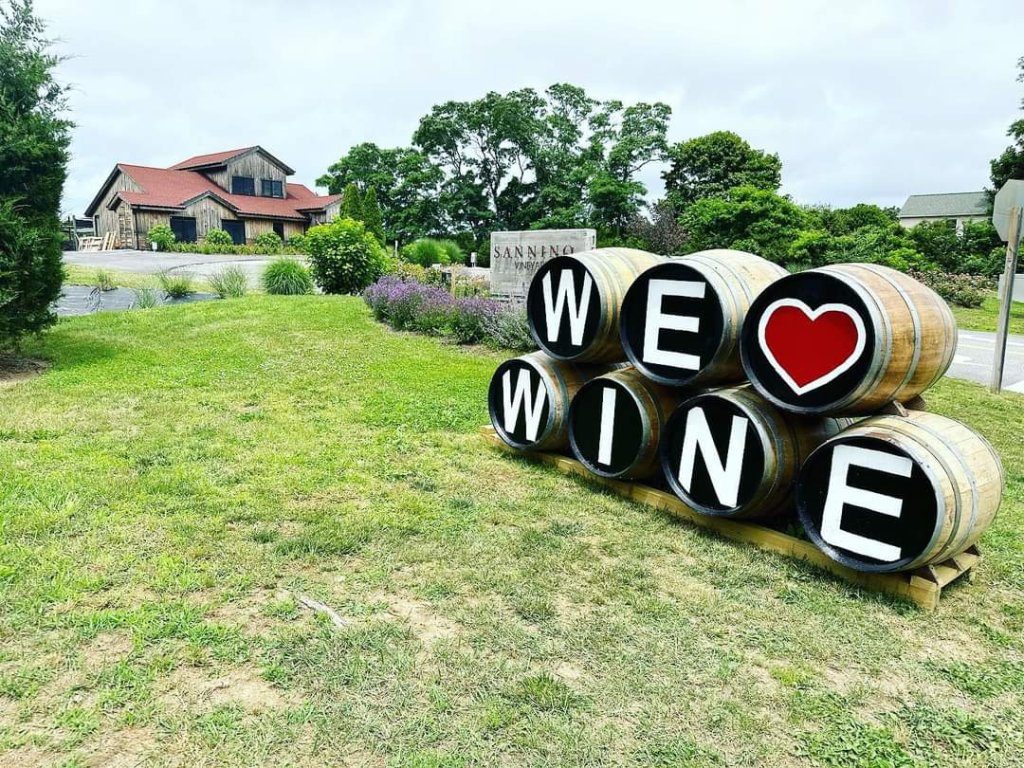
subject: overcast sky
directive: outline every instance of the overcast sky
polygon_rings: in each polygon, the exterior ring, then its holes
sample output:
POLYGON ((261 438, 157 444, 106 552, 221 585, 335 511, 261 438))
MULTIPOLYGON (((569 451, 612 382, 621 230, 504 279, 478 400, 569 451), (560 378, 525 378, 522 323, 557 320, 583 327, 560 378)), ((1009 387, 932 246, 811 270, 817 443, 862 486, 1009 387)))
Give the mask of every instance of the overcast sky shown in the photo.
MULTIPOLYGON (((976 190, 988 184, 988 161, 1007 145, 1006 128, 1017 117, 1024 86, 1015 82, 1015 61, 1024 54, 1024 1, 831 2, 650 2, 470 1, 189 0, 35 0, 67 60, 59 75, 74 86, 72 105, 76 127, 64 210, 81 213, 117 161, 163 167, 195 154, 260 144, 296 169, 294 180, 310 184, 354 144, 407 145, 420 117, 438 102, 476 98, 489 91, 567 82, 583 86, 593 97, 666 102, 673 108, 669 139, 678 141, 720 129, 734 130, 755 146, 781 154, 785 191, 802 203, 899 205, 908 194, 976 190)), ((661 191, 657 168, 644 176, 654 195, 661 191)))

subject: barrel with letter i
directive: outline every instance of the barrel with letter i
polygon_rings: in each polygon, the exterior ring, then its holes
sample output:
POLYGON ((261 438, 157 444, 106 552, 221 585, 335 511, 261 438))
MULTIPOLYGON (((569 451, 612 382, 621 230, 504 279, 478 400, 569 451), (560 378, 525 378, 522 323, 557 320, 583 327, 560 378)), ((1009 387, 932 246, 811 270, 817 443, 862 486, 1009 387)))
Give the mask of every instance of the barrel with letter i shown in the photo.
POLYGON ((579 362, 617 362, 625 359, 619 335, 619 312, 623 297, 635 278, 649 267, 664 261, 664 257, 638 250, 625 248, 603 248, 555 258, 544 263, 532 279, 527 296, 527 313, 530 330, 539 347, 552 357, 579 362))
POLYGON ((954 318, 946 302, 930 289, 896 270, 873 264, 839 264, 790 275, 768 286, 752 304, 741 334, 741 359, 751 383, 770 401, 791 412, 807 414, 873 413, 891 401, 909 402, 941 378, 953 360, 957 336, 954 318))
POLYGON ((569 414, 569 436, 573 453, 588 470, 600 476, 621 479, 640 479, 654 476, 658 470, 658 445, 664 422, 683 396, 680 392, 651 381, 630 366, 592 379, 582 386, 572 402, 569 414))
POLYGON ((488 393, 488 407, 492 425, 500 438, 510 446, 523 450, 562 450, 568 448, 568 414, 571 401, 586 380, 610 371, 614 366, 580 365, 553 359, 539 351, 503 362, 492 377, 488 393))
POLYGON ((709 515, 742 519, 766 518, 791 507, 792 486, 800 466, 813 449, 851 423, 852 419, 823 417, 802 417, 784 413, 768 402, 748 385, 701 393, 684 401, 669 419, 662 434, 660 452, 663 470, 671 490, 696 511, 709 515))
POLYGON ((720 249, 704 251, 669 260, 648 269, 635 280, 626 293, 621 310, 620 327, 623 348, 631 363, 652 380, 672 386, 721 384, 741 381, 744 377, 739 350, 740 329, 751 303, 769 285, 788 274, 785 269, 753 254, 740 251, 720 249))
POLYGON ((888 415, 864 419, 823 444, 806 461, 797 482, 797 511, 808 535, 829 557, 853 569, 871 572, 905 571, 946 560, 973 545, 992 521, 999 507, 1004 483, 1003 469, 998 455, 985 439, 956 420, 930 413, 911 411, 905 417, 888 415))

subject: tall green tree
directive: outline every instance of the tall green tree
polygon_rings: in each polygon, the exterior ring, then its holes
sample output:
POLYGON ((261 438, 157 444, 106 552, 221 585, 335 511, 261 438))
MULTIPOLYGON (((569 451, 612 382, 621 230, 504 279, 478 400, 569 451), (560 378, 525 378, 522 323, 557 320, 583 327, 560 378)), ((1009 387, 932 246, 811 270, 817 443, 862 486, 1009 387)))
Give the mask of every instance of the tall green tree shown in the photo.
POLYGON ((781 184, 781 162, 777 154, 772 154, 753 148, 737 134, 727 131, 719 131, 672 145, 666 152, 670 166, 662 175, 665 183, 666 197, 680 210, 698 200, 711 197, 724 197, 730 189, 741 186, 776 192, 781 184))
POLYGON ((371 233, 383 246, 385 243, 385 236, 383 225, 381 210, 378 203, 376 191, 375 187, 370 187, 367 191, 362 203, 362 211, 363 221, 366 227, 367 232, 371 233))
POLYGON ((342 193, 341 213, 341 217, 351 219, 357 221, 363 221, 363 199, 359 188, 355 182, 350 182, 345 187, 342 193))
POLYGON ((66 87, 57 82, 53 73, 60 59, 52 53, 43 22, 35 15, 32 0, 0 0, 0 346, 14 347, 25 333, 38 332, 55 321, 50 305, 58 298, 63 277, 59 207, 65 181, 71 124, 66 118, 66 87))
POLYGON ((686 247, 688 252, 716 248, 729 248, 751 252, 779 264, 787 264, 791 259, 789 248, 808 224, 807 213, 788 198, 771 191, 752 187, 737 187, 720 196, 702 198, 691 204, 683 213, 680 220, 689 237, 686 247))
MULTIPOLYGON (((991 161, 991 179, 993 186, 992 193, 997 192, 1009 179, 1024 179, 1024 119, 1018 119, 1011 124, 1007 132, 1012 141, 1000 156, 991 161)), ((1024 82, 1024 56, 1017 61, 1018 71, 1017 82, 1024 82)), ((1021 102, 1021 109, 1024 110, 1024 98, 1021 102)))

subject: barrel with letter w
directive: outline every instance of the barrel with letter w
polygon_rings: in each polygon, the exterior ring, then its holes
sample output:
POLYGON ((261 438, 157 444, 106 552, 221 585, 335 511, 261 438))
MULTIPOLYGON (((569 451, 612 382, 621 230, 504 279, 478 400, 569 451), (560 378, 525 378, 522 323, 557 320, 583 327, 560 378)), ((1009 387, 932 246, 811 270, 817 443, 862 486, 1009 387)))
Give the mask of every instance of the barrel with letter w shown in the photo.
POLYGON ((488 407, 492 424, 497 434, 510 446, 523 450, 561 450, 568 448, 568 414, 571 401, 585 381, 610 370, 612 366, 579 365, 553 359, 541 352, 536 352, 503 362, 492 377, 488 394, 488 407))
POLYGON ((751 303, 767 286, 788 274, 785 269, 751 253, 719 249, 699 252, 664 262, 648 269, 635 280, 626 293, 621 310, 620 330, 623 347, 630 362, 651 379, 663 384, 676 386, 724 384, 744 379, 739 350, 740 329, 751 303))
POLYGON ((638 250, 623 248, 603 248, 555 258, 543 263, 531 282, 527 296, 527 313, 530 330, 540 348, 555 358, 580 362, 613 362, 625 359, 619 335, 619 312, 624 295, 637 276, 649 267, 664 261, 664 257, 638 250))
POLYGON ((913 410, 905 416, 878 416, 862 420, 820 446, 806 461, 797 481, 797 510, 807 534, 832 559, 856 570, 872 572, 906 571, 945 560, 960 553, 975 543, 997 514, 1005 481, 999 456, 985 439, 955 419, 913 410))
POLYGON ((590 380, 582 386, 572 402, 569 413, 569 436, 573 453, 587 469, 599 476, 622 479, 642 479, 656 474, 658 469, 658 446, 663 425, 682 397, 680 392, 651 381, 634 368, 626 367, 590 380))
POLYGON ((789 275, 767 287, 750 307, 741 335, 741 357, 750 382, 770 401, 789 411, 808 414, 872 413, 891 401, 909 402, 941 378, 952 362, 957 338, 955 320, 946 302, 929 288, 896 270, 873 264, 838 264, 789 275))
POLYGON ((748 385, 699 394, 684 401, 668 420, 661 438, 660 454, 663 470, 672 491, 692 508, 704 514, 741 519, 766 518, 791 507, 793 484, 800 466, 813 449, 851 423, 851 418, 809 417, 786 414, 768 402, 748 385))

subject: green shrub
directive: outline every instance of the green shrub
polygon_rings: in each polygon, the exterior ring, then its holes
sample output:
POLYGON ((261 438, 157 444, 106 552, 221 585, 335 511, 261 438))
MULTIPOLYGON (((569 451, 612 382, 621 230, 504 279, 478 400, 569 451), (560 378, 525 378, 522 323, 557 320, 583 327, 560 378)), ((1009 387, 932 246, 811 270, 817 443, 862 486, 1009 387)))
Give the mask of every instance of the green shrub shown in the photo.
POLYGON ((485 335, 484 339, 488 345, 498 349, 520 352, 526 352, 536 350, 537 346, 530 332, 527 320, 525 306, 509 304, 504 306, 484 320, 485 335))
POLYGON ((172 250, 176 239, 174 234, 169 226, 160 224, 151 227, 148 233, 148 238, 150 243, 156 243, 158 251, 168 251, 172 250))
POLYGON ((972 308, 981 306, 985 298, 995 287, 992 280, 986 276, 948 273, 937 271, 911 272, 911 276, 933 290, 948 302, 963 307, 972 308))
POLYGON ((422 238, 408 244, 402 248, 401 253, 404 260, 426 267, 430 267, 436 264, 446 265, 453 264, 463 264, 465 260, 465 255, 457 243, 451 240, 440 240, 432 238, 422 238))
POLYGON ((168 297, 176 299, 184 298, 195 292, 193 279, 191 275, 187 273, 179 273, 161 272, 158 276, 161 287, 168 297))
POLYGON ((425 283, 427 270, 420 265, 399 259, 389 258, 385 268, 385 274, 403 279, 415 281, 421 283, 425 283))
POLYGON ((97 288, 102 291, 108 291, 116 289, 113 274, 107 270, 99 269, 96 273, 95 280, 97 288))
POLYGON ((246 294, 248 287, 248 278, 246 272, 239 266, 229 266, 210 276, 209 281, 212 289, 221 298, 239 298, 246 294))
POLYGON ((262 233, 255 238, 254 243, 256 248, 269 254, 281 253, 284 244, 281 238, 274 231, 268 231, 262 233))
POLYGON ((143 287, 134 289, 135 298, 133 303, 133 307, 142 309, 151 308, 160 303, 155 289, 150 287, 143 287))
POLYGON ((264 270, 261 277, 262 285, 265 292, 272 295, 302 295, 312 293, 313 289, 313 282, 309 270, 296 260, 288 258, 279 258, 269 264, 264 270))
POLYGON ((233 246, 234 242, 230 234, 222 229, 214 228, 208 231, 204 238, 204 244, 211 246, 233 246))
POLYGON ((300 234, 289 237, 286 244, 288 248, 296 252, 304 253, 306 250, 306 240, 305 235, 300 234))
POLYGON ((360 292, 380 277, 386 264, 386 252, 373 235, 367 231, 362 223, 348 218, 340 218, 328 224, 316 226, 309 230, 306 237, 312 276, 316 284, 326 293, 354 294, 360 292))

